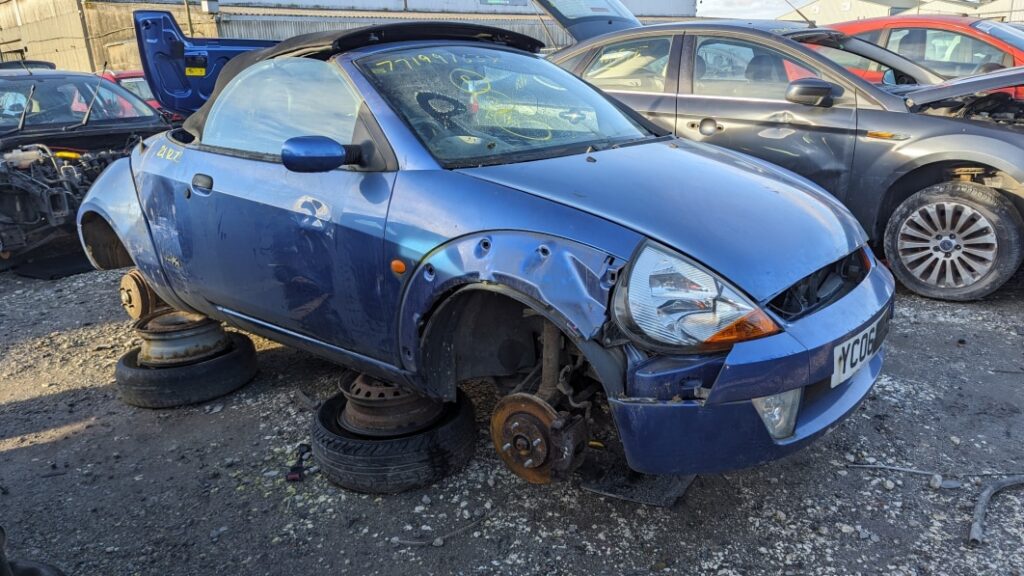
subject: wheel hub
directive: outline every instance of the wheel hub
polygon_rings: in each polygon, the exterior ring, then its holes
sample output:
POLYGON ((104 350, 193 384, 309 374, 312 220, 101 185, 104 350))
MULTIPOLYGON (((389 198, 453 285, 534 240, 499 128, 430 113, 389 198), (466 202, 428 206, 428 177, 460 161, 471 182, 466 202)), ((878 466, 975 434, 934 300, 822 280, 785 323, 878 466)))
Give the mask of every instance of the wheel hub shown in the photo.
POLYGON ((343 386, 342 392, 347 400, 344 407, 338 417, 338 424, 351 432, 372 437, 393 437, 411 433, 427 428, 441 417, 444 410, 443 403, 365 375, 360 375, 348 385, 343 386))
POLYGON ((174 310, 162 310, 139 319, 133 326, 143 341, 137 360, 140 365, 152 367, 168 367, 193 363, 219 355, 229 348, 230 340, 219 323, 200 314, 174 310))
POLYGON ((899 231, 897 248, 900 260, 911 274, 924 283, 941 288, 960 288, 972 285, 982 279, 992 268, 996 259, 998 244, 994 227, 984 215, 970 206, 956 202, 940 202, 921 207, 903 222, 899 231))
POLYGON ((120 278, 119 296, 122 307, 131 318, 137 320, 154 312, 162 305, 162 301, 150 287, 142 275, 138 270, 134 269, 120 278))
POLYGON ((547 484, 553 480, 552 465, 557 459, 553 441, 552 429, 559 417, 558 413, 546 402, 533 394, 517 393, 505 397, 498 402, 491 419, 490 429, 494 446, 500 458, 513 472, 528 482, 536 484, 547 484))

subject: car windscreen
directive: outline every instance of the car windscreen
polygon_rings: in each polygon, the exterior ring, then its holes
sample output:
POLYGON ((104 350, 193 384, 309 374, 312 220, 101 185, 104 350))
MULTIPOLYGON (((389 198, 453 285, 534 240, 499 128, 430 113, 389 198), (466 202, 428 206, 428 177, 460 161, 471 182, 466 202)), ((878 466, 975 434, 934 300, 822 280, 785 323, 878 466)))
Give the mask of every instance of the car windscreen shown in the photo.
POLYGON ((367 56, 358 61, 358 65, 392 107, 408 124, 435 157, 448 168, 509 163, 584 152, 589 148, 599 149, 655 136, 592 87, 548 61, 524 53, 474 46, 435 47, 402 49, 367 56))
POLYGON ((37 75, 20 77, 16 79, 0 79, 0 130, 17 127, 24 113, 24 127, 74 124, 82 121, 95 95, 95 103, 89 117, 89 124, 153 117, 156 113, 150 107, 128 91, 102 78, 83 76, 48 76, 37 75))
POLYGON ((155 97, 152 92, 145 79, 140 77, 135 78, 123 78, 118 81, 120 85, 140 98, 144 100, 155 100, 155 97))
POLYGON ((1004 23, 987 20, 982 20, 972 24, 975 28, 1013 46, 1019 50, 1024 50, 1024 31, 1018 27, 1004 23))

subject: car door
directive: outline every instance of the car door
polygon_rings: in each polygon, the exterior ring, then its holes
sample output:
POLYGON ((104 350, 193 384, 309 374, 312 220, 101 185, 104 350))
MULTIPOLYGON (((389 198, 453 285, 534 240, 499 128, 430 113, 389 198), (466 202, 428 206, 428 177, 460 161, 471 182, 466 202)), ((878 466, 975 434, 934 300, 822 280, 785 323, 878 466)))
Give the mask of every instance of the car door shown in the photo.
POLYGON ((683 49, 676 133, 685 138, 711 143, 753 155, 803 175, 839 197, 844 196, 848 186, 854 151, 856 126, 856 96, 852 90, 845 90, 831 78, 821 78, 835 84, 831 106, 811 106, 787 101, 786 92, 790 82, 803 78, 822 77, 814 65, 760 39, 722 33, 687 34, 683 49))
POLYGON ((581 73, 581 77, 668 130, 674 130, 676 111, 676 100, 675 95, 678 91, 679 52, 681 48, 681 37, 672 34, 642 33, 606 44, 598 48, 581 73))
POLYGON ((1014 65, 1012 55, 988 42, 956 31, 916 26, 892 27, 888 32, 885 47, 948 78, 955 78, 979 73, 1002 67, 1010 67, 1014 65))
POLYGON ((141 193, 157 247, 174 290, 186 301, 208 314, 212 310, 300 335, 327 344, 373 356, 386 336, 387 307, 381 305, 378 288, 382 280, 383 230, 394 174, 348 167, 320 173, 294 173, 284 167, 280 155, 285 140, 301 136, 327 136, 342 144, 352 144, 359 133, 361 98, 335 63, 303 58, 281 58, 254 64, 232 80, 213 104, 198 142, 154 151, 143 165, 141 193))

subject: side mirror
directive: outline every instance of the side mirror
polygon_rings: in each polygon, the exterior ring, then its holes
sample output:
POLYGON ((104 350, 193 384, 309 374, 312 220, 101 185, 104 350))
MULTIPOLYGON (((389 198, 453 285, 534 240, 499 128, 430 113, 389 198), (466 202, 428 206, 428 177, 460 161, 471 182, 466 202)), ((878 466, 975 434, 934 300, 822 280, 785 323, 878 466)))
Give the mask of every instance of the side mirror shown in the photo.
POLYGON ((895 72, 891 67, 884 72, 882 79, 882 83, 886 85, 895 85, 898 83, 897 78, 895 72))
POLYGON ((833 103, 833 92, 839 88, 828 82, 817 78, 803 78, 792 81, 789 85, 786 92, 786 100, 795 103, 809 106, 830 107, 833 103))
POLYGON ((361 160, 360 147, 351 145, 343 145, 330 138, 322 136, 302 136, 289 139, 283 145, 281 155, 284 166, 290 171, 304 173, 325 172, 333 170, 341 166, 358 164, 361 160))

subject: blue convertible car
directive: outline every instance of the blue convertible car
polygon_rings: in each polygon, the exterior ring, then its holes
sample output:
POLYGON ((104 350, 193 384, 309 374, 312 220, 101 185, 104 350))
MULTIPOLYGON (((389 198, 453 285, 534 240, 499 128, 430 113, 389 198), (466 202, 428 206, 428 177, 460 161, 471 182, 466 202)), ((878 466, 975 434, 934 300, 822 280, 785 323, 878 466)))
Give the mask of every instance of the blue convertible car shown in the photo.
MULTIPOLYGON (((318 410, 313 447, 331 479, 363 491, 395 491, 430 481, 464 463, 473 448, 472 408, 456 386, 471 379, 491 383, 500 398, 490 420, 495 449, 513 471, 534 483, 565 475, 578 464, 596 421, 610 414, 630 468, 651 474, 689 474, 729 470, 775 459, 806 445, 855 409, 879 376, 894 290, 893 278, 868 249, 864 232, 844 206, 807 180, 745 155, 673 137, 536 54, 542 45, 527 36, 466 24, 401 24, 300 36, 278 44, 185 38, 168 13, 139 11, 135 17, 146 74, 163 106, 193 114, 183 127, 148 139, 99 178, 79 211, 80 237, 96 268, 137 267, 136 281, 184 318, 223 322, 352 367, 362 374, 318 410)), ((202 375, 210 355, 180 367, 157 361, 152 345, 119 365, 119 383, 159 378, 162 386, 190 385, 166 374, 202 375)), ((169 327, 149 317, 139 326, 152 336, 169 327)))

